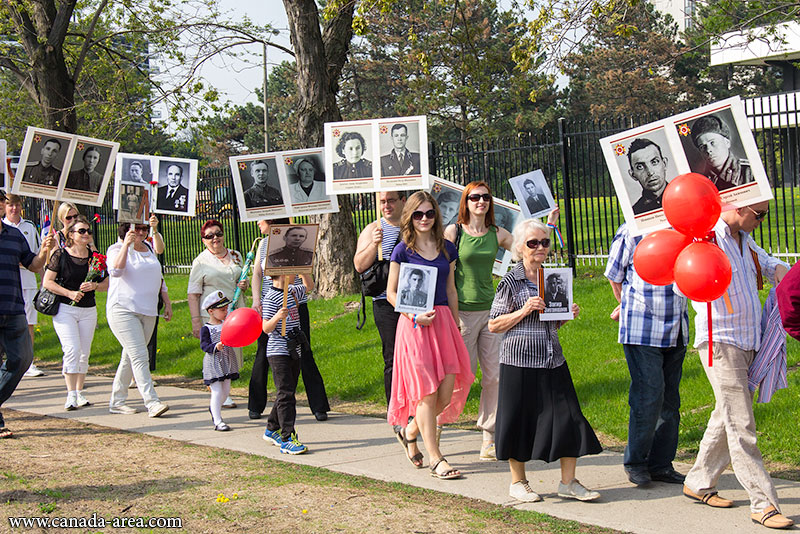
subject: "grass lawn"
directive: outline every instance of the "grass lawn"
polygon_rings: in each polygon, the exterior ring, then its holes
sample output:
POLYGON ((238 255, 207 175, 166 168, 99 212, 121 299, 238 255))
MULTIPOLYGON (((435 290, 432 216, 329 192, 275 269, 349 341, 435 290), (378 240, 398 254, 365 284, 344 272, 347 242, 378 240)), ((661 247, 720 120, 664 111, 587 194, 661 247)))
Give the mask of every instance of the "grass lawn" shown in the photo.
MULTIPOLYGON (((582 308, 581 318, 562 327, 560 336, 584 413, 608 446, 624 444, 627 432, 628 408, 627 404, 628 374, 622 350, 617 341, 617 324, 607 317, 616 304, 606 280, 599 270, 582 269, 575 281, 575 298, 582 308)), ((358 296, 350 295, 327 300, 311 300, 312 344, 316 359, 334 408, 380 416, 385 412, 380 344, 368 300, 366 325, 362 331, 355 330, 355 313, 344 308, 347 302, 358 300, 358 296)), ((797 390, 800 377, 795 370, 800 360, 800 344, 789 339, 789 389, 777 392, 770 404, 755 404, 761 451, 774 468, 791 470, 800 464, 800 448, 795 425, 786 423, 800 420, 800 406, 797 402, 797 390)), ((186 291, 188 275, 168 275, 167 281, 174 306, 174 319, 169 323, 159 322, 159 349, 156 377, 188 377, 201 385, 202 355, 198 341, 192 337, 186 291)), ((713 405, 713 395, 695 350, 690 348, 685 362, 681 387, 682 403, 679 447, 686 460, 695 454, 713 405)), ((98 295, 98 325, 90 361, 92 372, 113 373, 119 360, 120 346, 108 328, 105 318, 105 293, 98 295)), ((37 360, 56 362, 61 359, 60 348, 49 317, 41 316, 35 351, 37 360)), ((246 395, 255 346, 245 348, 245 363, 241 379, 233 383, 235 393, 246 395)), ((464 426, 473 425, 477 415, 480 387, 477 379, 462 417, 464 426)))

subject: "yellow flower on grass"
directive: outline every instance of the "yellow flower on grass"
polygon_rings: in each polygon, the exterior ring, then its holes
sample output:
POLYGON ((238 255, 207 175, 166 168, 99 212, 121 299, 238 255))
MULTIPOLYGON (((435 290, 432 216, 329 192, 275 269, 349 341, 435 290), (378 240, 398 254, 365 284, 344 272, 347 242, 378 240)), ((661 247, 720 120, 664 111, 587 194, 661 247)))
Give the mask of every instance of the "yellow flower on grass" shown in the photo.
POLYGON ((307 509, 303 509, 302 512, 302 514, 307 514, 308 512, 308 510, 307 509))

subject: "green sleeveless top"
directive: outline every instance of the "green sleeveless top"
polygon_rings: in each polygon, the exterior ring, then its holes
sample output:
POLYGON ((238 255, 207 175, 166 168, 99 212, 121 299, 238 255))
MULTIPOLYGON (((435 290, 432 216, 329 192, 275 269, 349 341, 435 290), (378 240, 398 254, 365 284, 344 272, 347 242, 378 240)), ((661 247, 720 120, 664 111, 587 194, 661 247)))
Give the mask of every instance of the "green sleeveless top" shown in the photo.
POLYGON ((492 276, 492 270, 499 246, 497 236, 497 228, 492 225, 484 236, 475 237, 462 230, 458 250, 458 258, 455 271, 455 284, 458 292, 459 310, 470 311, 484 311, 490 309, 495 295, 492 276))

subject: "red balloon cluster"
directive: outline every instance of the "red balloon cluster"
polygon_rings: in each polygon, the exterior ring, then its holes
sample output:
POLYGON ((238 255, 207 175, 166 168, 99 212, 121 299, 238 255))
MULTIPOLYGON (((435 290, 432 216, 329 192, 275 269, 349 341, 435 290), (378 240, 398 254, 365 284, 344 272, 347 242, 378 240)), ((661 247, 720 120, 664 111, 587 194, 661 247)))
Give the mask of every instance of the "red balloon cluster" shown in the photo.
POLYGON ((251 308, 239 308, 228 314, 223 324, 221 335, 221 342, 225 345, 232 347, 243 347, 251 344, 257 340, 262 331, 262 321, 257 311, 251 308))
POLYGON ((635 269, 641 278, 654 285, 668 285, 674 281, 683 294, 692 300, 700 302, 710 302, 722 296, 730 283, 732 274, 729 260, 719 247, 705 239, 719 218, 721 211, 721 201, 717 189, 709 179, 697 173, 690 173, 676 177, 665 189, 662 200, 665 215, 675 230, 660 230, 645 236, 636 248, 633 259, 635 269))

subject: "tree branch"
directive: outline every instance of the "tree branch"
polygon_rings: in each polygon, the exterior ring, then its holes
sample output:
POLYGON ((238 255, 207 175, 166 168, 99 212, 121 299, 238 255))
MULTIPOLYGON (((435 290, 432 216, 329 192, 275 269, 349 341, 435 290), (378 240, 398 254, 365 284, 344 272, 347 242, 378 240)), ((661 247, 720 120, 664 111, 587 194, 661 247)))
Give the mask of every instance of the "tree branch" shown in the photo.
POLYGON ((102 0, 95 12, 85 36, 78 59, 74 67, 72 77, 75 84, 77 84, 86 56, 92 44, 92 34, 102 12, 105 8, 109 0, 102 0))

